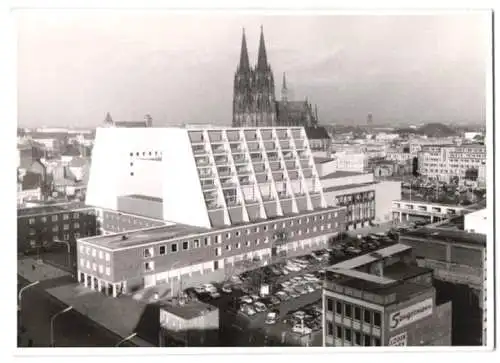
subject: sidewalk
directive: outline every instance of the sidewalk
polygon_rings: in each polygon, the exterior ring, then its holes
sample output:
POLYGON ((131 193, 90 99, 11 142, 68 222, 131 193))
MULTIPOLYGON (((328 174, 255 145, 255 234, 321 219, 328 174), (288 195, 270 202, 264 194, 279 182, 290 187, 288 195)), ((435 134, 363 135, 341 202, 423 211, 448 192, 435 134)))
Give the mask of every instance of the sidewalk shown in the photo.
MULTIPOLYGON (((69 306, 72 306, 74 310, 85 316, 97 324, 107 329, 122 338, 127 337, 135 331, 141 321, 148 304, 133 299, 127 296, 122 296, 118 298, 109 297, 80 285, 73 280, 70 274, 53 266, 44 264, 39 264, 36 260, 29 258, 18 260, 18 275, 30 282, 38 280, 41 282, 39 286, 56 299, 69 306)), ((141 338, 136 337, 129 341, 141 347, 155 347, 141 338)))

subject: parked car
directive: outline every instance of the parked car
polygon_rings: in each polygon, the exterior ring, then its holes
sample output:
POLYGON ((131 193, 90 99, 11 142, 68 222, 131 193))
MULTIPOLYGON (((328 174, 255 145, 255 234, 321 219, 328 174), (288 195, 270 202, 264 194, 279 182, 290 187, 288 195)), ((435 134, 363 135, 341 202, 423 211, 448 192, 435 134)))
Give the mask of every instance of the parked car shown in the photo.
POLYGON ((303 327, 301 324, 297 324, 293 326, 292 331, 299 334, 304 335, 310 334, 312 331, 311 329, 304 325, 303 327))
POLYGON ((282 301, 286 301, 290 299, 290 297, 288 293, 284 291, 278 291, 275 295, 276 297, 282 301))
POLYGON ((250 296, 246 295, 245 295, 241 297, 240 296, 239 300, 245 303, 249 304, 253 303, 253 300, 250 296))
POLYGON ((243 305, 240 307, 240 311, 241 311, 245 314, 249 316, 255 315, 256 313, 256 311, 249 305, 243 305))
POLYGON ((221 294, 219 292, 215 291, 211 291, 209 294, 209 296, 213 299, 217 299, 221 297, 221 294))
POLYGON ((224 284, 222 287, 221 291, 228 294, 232 293, 232 286, 228 284, 224 284))
POLYGON ((276 312, 268 312, 266 316, 265 323, 266 324, 271 325, 275 324, 277 320, 277 316, 276 312))
POLYGON ((212 284, 208 283, 210 284, 203 284, 202 287, 205 291, 210 293, 215 292, 217 292, 217 288, 212 284))
POLYGON ((257 312, 262 312, 267 311, 267 308, 264 303, 258 301, 254 303, 254 307, 257 312))

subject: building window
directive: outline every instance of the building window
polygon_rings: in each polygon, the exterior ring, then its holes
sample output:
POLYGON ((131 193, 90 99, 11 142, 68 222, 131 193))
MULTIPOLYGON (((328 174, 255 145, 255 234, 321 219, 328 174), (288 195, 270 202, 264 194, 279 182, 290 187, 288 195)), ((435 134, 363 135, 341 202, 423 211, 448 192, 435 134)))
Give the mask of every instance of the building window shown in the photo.
POLYGON ((92 248, 92 257, 96 257, 96 249, 94 248, 92 248))
POLYGON ((357 345, 361 345, 361 333, 357 331, 354 331, 355 343, 357 345))
POLYGON ((74 219, 78 219, 79 218, 79 214, 77 213, 73 213, 73 217, 74 219))
POLYGON ((302 224, 302 219, 298 219, 298 223, 299 225, 302 224))
POLYGON ((266 245, 269 241, 269 237, 265 237, 264 242, 266 245))
POLYGON ((341 315, 342 313, 342 303, 338 301, 336 303, 336 314, 337 314, 341 315))
POLYGON ((80 237, 80 233, 76 232, 74 234, 74 238, 76 239, 80 237))
POLYGON ((345 341, 347 342, 351 342, 351 330, 346 328, 345 328, 344 332, 345 336, 345 341))
POLYGON ((95 271, 97 271, 97 264, 95 263, 92 264, 92 269, 95 271))
POLYGON ((63 214, 63 220, 68 220, 69 219, 69 215, 67 214, 63 214))
POLYGON ((255 245, 259 245, 260 243, 260 239, 258 239, 255 241, 255 245))
POLYGON ((374 338, 374 345, 376 346, 380 346, 381 344, 380 339, 376 338, 374 338))
POLYGON ((63 229, 65 230, 69 230, 69 224, 64 224, 63 229))
POLYGON ((57 225, 55 225, 54 227, 53 225, 52 231, 54 232, 58 232, 59 229, 57 225))
POLYGON ((81 258, 80 259, 80 264, 83 268, 85 264, 85 259, 81 258))
POLYGON ((247 229, 246 232, 247 235, 250 235, 251 231, 250 229, 247 229))
POLYGON ((108 277, 111 273, 110 267, 106 267, 106 275, 108 275, 108 277))
POLYGON ((239 249, 240 247, 241 249, 241 245, 239 242, 235 244, 235 248, 239 249))
POLYGON ((183 250, 188 250, 189 246, 189 242, 188 241, 184 241, 183 240, 182 245, 183 250))
POLYGON ((35 235, 36 233, 35 229, 31 228, 30 229, 29 235, 30 234, 31 235, 35 235))
POLYGON ((337 218, 338 216, 338 212, 334 212, 334 217, 337 218))
POLYGON ((196 240, 193 240, 193 248, 198 248, 200 247, 200 243, 198 239, 194 239, 196 240))
POLYGON ((354 309, 354 319, 356 320, 360 320, 361 312, 361 311, 360 307, 355 306, 354 309))
POLYGON ((86 268, 89 269, 90 269, 90 262, 88 259, 86 262, 86 268))
POLYGON ((259 227, 255 227, 255 232, 258 233, 259 231, 259 227))
POLYGON ((327 322, 327 335, 329 336, 333 336, 333 324, 331 322, 327 322))
POLYGON ((225 248, 227 251, 231 251, 231 245, 226 245, 225 248))
POLYGON ((263 228, 264 231, 268 231, 268 227, 266 224, 263 228))
POLYGON ((110 259, 110 254, 108 253, 106 253, 106 261, 108 261, 109 263, 110 259))
POLYGON ((250 247, 251 243, 250 241, 246 241, 245 243, 246 247, 250 247))
POLYGON ((144 264, 145 270, 146 272, 150 271, 154 271, 154 262, 150 261, 151 262, 145 262, 144 264))
POLYGON ((241 233, 239 232, 241 231, 236 231, 235 233, 236 237, 239 237, 241 233))
POLYGON ((159 247, 159 254, 161 255, 165 255, 166 253, 166 246, 163 245, 159 247))
POLYGON ((376 326, 380 326, 381 322, 381 316, 379 312, 374 312, 374 325, 376 326))
POLYGON ((219 247, 218 246, 215 250, 215 256, 220 256, 221 254, 221 248, 219 247))
POLYGON ((52 218, 52 222, 57 222, 58 218, 58 216, 57 215, 53 215, 52 218))
POLYGON ((228 240, 231 236, 231 234, 230 233, 226 233, 226 237, 228 240))
POLYGON ((79 247, 80 254, 81 252, 83 255, 84 251, 84 247, 85 246, 81 245, 79 247))
POLYGON ((351 318, 352 316, 352 306, 349 304, 345 304, 345 315, 346 317, 351 318))
POLYGON ((176 251, 177 253, 178 248, 177 243, 172 243, 171 246, 171 252, 175 253, 176 251))
POLYGON ((364 310, 364 322, 369 323, 371 323, 371 311, 369 310, 364 310))
POLYGON ((99 258, 102 259, 104 258, 104 254, 103 251, 99 251, 99 258))
POLYGON ((90 247, 87 246, 86 249, 86 254, 89 255, 90 255, 90 247))
POLYGON ((276 230, 277 230, 277 224, 273 224, 273 229, 276 230))
POLYGON ((221 242, 221 235, 216 235, 215 243, 218 244, 222 243, 221 242))
POLYGON ((77 221, 76 223, 75 221, 74 226, 75 229, 80 227, 79 223, 77 221))
POLYGON ((371 346, 371 339, 369 335, 364 335, 364 346, 371 346))
POLYGON ((44 216, 42 217, 41 218, 41 222, 46 223, 47 222, 47 218, 44 216))
POLYGON ((104 271, 104 269, 103 265, 99 265, 99 272, 101 275, 104 271))
POLYGON ((327 311, 333 311, 333 300, 328 298, 326 298, 327 306, 327 311))
MULTIPOLYGON (((210 241, 210 237, 205 237, 204 241, 204 245, 206 246, 210 246, 211 245, 210 241)), ((197 241, 196 239, 195 241, 197 241)))
POLYGON ((342 327, 337 325, 336 328, 336 338, 341 339, 343 338, 343 334, 342 334, 343 332, 342 327))

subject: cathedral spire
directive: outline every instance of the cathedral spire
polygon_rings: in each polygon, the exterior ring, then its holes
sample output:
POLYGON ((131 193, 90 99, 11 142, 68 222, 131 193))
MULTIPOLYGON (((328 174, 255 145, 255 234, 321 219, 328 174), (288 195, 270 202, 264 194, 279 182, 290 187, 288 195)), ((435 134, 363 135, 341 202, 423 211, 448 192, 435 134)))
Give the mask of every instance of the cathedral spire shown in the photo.
POLYGON ((261 33, 260 38, 258 55, 257 70, 267 70, 268 66, 267 57, 264 38, 263 27, 262 25, 261 28, 261 33))
POLYGON ((286 81, 286 75, 284 71, 283 75, 283 79, 281 93, 281 97, 282 101, 287 102, 288 100, 288 91, 286 81))
POLYGON ((242 72, 248 71, 250 70, 248 53, 245 33, 245 29, 243 27, 242 38, 241 49, 240 58, 240 62, 238 68, 239 71, 244 71, 242 72))
POLYGON ((109 112, 107 112, 104 122, 106 123, 104 124, 113 124, 113 121, 109 112))

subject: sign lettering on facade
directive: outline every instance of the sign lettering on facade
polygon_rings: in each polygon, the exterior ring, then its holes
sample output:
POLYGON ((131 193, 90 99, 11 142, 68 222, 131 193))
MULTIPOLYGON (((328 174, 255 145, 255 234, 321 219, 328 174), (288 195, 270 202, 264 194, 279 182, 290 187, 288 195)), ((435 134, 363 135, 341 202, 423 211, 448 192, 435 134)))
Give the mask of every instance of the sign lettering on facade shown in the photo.
POLYGON ((388 344, 388 346, 406 346, 407 344, 407 332, 403 332, 390 338, 388 344))
POLYGON ((406 326, 410 324, 426 317, 433 314, 433 300, 434 299, 430 298, 425 300, 390 314, 389 324, 391 331, 406 326))

